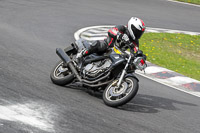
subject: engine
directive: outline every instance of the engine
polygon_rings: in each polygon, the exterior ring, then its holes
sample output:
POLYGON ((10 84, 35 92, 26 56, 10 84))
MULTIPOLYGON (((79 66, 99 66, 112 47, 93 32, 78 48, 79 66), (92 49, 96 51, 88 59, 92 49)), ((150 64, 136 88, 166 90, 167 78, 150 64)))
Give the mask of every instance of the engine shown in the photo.
POLYGON ((86 76, 91 77, 95 77, 97 76, 106 70, 110 67, 112 63, 110 59, 107 59, 105 60, 94 62, 91 63, 86 65, 83 69, 83 74, 86 76))

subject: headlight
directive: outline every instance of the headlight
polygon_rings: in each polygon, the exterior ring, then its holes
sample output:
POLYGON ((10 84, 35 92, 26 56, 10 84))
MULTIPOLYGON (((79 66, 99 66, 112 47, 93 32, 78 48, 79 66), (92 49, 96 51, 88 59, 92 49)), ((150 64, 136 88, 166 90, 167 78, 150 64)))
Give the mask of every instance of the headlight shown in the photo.
POLYGON ((142 70, 144 70, 147 66, 147 65, 144 60, 143 57, 136 57, 138 58, 134 59, 134 62, 133 62, 137 69, 142 70))

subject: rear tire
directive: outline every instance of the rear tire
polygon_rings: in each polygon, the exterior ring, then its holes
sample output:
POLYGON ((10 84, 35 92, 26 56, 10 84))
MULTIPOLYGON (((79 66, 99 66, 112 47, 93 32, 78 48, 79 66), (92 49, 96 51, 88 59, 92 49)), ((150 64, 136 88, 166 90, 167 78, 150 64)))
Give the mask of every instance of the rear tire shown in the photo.
POLYGON ((51 72, 50 77, 52 82, 57 85, 63 86, 68 84, 72 82, 74 78, 74 75, 67 66, 67 68, 65 67, 63 67, 63 61, 59 61, 55 66, 51 72))
POLYGON ((113 107, 115 107, 123 105, 130 101, 133 97, 134 98, 138 91, 139 86, 138 84, 138 80, 132 77, 126 77, 122 83, 121 82, 121 86, 120 89, 116 89, 116 87, 111 85, 113 84, 113 82, 108 85, 104 91, 103 96, 103 100, 106 105, 113 107))

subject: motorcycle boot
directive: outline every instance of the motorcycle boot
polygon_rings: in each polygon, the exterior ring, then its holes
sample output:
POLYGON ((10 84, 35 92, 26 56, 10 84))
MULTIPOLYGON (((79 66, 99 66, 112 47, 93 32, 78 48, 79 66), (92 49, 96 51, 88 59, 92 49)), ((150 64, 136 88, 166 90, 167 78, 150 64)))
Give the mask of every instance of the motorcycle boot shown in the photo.
POLYGON ((83 57, 88 54, 88 51, 86 49, 82 49, 76 56, 76 60, 77 64, 80 64, 83 57))

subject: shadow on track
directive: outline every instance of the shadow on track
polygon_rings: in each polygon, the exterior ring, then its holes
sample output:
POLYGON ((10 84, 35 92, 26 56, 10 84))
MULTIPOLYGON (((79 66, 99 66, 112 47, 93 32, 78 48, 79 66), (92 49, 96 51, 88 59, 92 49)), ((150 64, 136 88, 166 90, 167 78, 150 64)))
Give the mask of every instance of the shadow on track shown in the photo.
MULTIPOLYGON (((154 96, 141 94, 137 94, 130 102, 124 105, 117 108, 118 109, 126 111, 136 112, 145 113, 157 113, 161 111, 162 110, 181 110, 175 106, 178 105, 176 104, 187 106, 197 106, 197 105, 190 103, 179 101, 167 98, 154 96)), ((95 91, 82 87, 75 85, 71 85, 66 87, 73 89, 81 90, 89 94, 90 95, 100 99, 102 99, 102 92, 95 91)))
POLYGON ((64 87, 66 87, 72 89, 81 90, 89 94, 90 95, 100 99, 102 99, 102 97, 103 91, 100 92, 96 90, 88 89, 85 87, 84 88, 81 84, 75 83, 77 84, 71 84, 64 87))
POLYGON ((125 105, 121 107, 119 107, 119 109, 127 111, 137 112, 144 113, 157 113, 161 111, 159 110, 181 110, 174 105, 178 105, 177 104, 188 106, 197 106, 197 105, 190 103, 178 101, 171 99, 161 97, 146 95, 142 94, 138 94, 134 99, 125 105))

